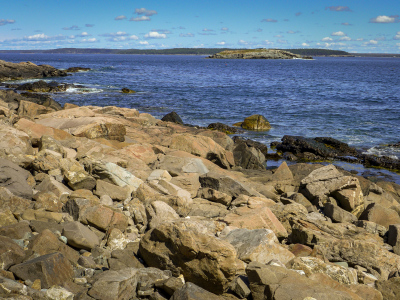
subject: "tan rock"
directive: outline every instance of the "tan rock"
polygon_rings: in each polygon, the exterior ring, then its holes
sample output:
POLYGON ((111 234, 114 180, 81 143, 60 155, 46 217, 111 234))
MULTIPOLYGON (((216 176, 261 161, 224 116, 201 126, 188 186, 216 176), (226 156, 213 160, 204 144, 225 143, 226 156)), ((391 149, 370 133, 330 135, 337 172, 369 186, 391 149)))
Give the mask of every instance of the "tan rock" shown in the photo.
POLYGON ((236 252, 232 245, 213 236, 202 232, 196 224, 189 220, 180 220, 170 223, 164 223, 157 227, 147 232, 140 242, 140 252, 142 257, 149 266, 158 268, 171 270, 174 276, 178 276, 182 274, 186 280, 194 283, 205 289, 218 294, 222 294, 236 273, 236 252))
POLYGON ((32 102, 20 100, 22 101, 19 102, 18 115, 22 117, 26 117, 32 119, 37 115, 50 113, 55 111, 54 109, 41 105, 32 102))
POLYGON ((235 208, 232 212, 220 220, 224 222, 229 226, 232 226, 240 228, 245 228, 250 230, 257 229, 269 229, 273 231, 278 238, 285 238, 289 235, 284 227, 268 207, 264 206, 258 206, 253 209, 248 207, 241 207, 235 208))
POLYGON ((230 169, 230 167, 234 165, 233 155, 227 155, 227 151, 218 144, 208 137, 202 136, 196 136, 180 134, 175 134, 165 140, 164 145, 169 147, 175 149, 187 152, 207 159, 219 166, 226 169, 230 169))
POLYGON ((258 229, 250 230, 243 228, 230 231, 225 237, 221 238, 226 241, 227 241, 235 247, 238 258, 247 263, 255 261, 265 264, 273 260, 277 260, 284 264, 285 264, 295 257, 292 253, 280 245, 276 236, 271 229, 258 229))

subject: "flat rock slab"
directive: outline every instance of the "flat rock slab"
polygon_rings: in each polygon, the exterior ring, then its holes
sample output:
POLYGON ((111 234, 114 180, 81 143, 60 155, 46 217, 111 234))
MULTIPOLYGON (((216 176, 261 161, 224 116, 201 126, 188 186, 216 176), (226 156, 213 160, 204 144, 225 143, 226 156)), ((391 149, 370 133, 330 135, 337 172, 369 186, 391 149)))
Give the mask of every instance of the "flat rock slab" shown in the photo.
POLYGON ((61 234, 67 238, 67 243, 71 246, 80 249, 84 249, 89 251, 93 248, 99 245, 100 241, 96 234, 88 228, 79 222, 70 222, 65 225, 61 234))

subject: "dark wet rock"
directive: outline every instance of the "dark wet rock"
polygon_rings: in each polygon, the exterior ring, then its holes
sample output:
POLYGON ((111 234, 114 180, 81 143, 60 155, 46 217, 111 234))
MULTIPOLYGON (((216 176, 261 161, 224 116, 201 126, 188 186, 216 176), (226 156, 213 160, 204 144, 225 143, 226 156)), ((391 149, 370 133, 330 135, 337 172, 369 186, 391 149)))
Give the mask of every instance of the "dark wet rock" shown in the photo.
POLYGON ((51 108, 57 111, 62 110, 62 106, 56 101, 52 99, 49 95, 43 94, 38 94, 26 92, 22 93, 21 94, 21 96, 28 98, 23 100, 28 101, 51 108))
POLYGON ((388 169, 396 170, 400 170, 400 160, 398 159, 393 158, 385 156, 379 157, 380 156, 370 155, 364 155, 362 156, 363 160, 363 164, 367 167, 380 167, 388 169))
POLYGON ((67 72, 60 70, 48 65, 37 65, 33 63, 29 62, 13 63, 0 60, 0 81, 13 80, 17 80, 31 78, 43 78, 50 77, 67 76, 67 72))
POLYGON ((60 92, 65 92, 69 85, 63 84, 58 84, 57 82, 53 81, 48 83, 42 80, 34 82, 22 84, 16 88, 16 90, 21 91, 25 91, 39 93, 60 92))
POLYGON ((65 70, 65 71, 69 73, 82 72, 90 71, 91 70, 90 68, 82 67, 71 67, 65 70))
POLYGON ((175 112, 174 111, 170 113, 169 113, 166 115, 161 119, 162 121, 171 122, 179 124, 183 124, 183 122, 179 115, 175 112))
POLYGON ((303 158, 312 160, 323 159, 335 158, 341 156, 357 155, 355 148, 350 147, 346 144, 332 138, 328 138, 322 137, 313 139, 299 136, 291 136, 285 135, 282 139, 282 143, 278 144, 276 147, 277 150, 284 153, 286 152, 290 152, 299 158, 303 158))
POLYGON ((247 146, 247 144, 245 143, 240 143, 234 148, 233 153, 236 167, 237 166, 239 166, 246 169, 261 169, 259 170, 265 169, 265 158, 264 154, 260 153, 262 152, 256 148, 247 146))
POLYGON ((239 144, 243 143, 247 145, 249 147, 253 147, 261 151, 261 153, 265 156, 269 155, 268 154, 268 148, 265 144, 255 141, 238 136, 235 136, 232 138, 235 144, 239 144))
POLYGON ((217 130, 223 132, 227 134, 233 134, 239 132, 239 129, 222 123, 216 122, 218 123, 213 123, 209 124, 207 128, 213 130, 217 130))
POLYGON ((136 91, 126 88, 123 88, 121 89, 122 93, 131 94, 136 93, 136 91))

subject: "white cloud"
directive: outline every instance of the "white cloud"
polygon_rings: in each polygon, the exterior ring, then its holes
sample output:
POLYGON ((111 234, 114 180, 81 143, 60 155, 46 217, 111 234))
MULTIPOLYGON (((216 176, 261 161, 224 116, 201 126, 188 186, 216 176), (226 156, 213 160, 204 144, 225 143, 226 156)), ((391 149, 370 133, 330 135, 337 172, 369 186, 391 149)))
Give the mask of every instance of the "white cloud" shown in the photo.
POLYGON ((220 42, 217 42, 216 45, 224 45, 227 43, 224 41, 220 42))
POLYGON ((201 31, 206 32, 213 32, 214 30, 206 28, 205 28, 201 31))
POLYGON ((221 30, 224 31, 229 31, 229 28, 225 27, 222 27, 221 30))
POLYGON ((398 31, 395 36, 394 39, 396 40, 400 40, 400 31, 398 31))
POLYGON ((400 43, 396 43, 397 46, 400 47, 400 43))
POLYGON ((378 16, 375 18, 370 19, 369 23, 394 23, 399 21, 399 17, 398 15, 390 16, 380 15, 382 16, 378 16))
POLYGON ((132 35, 128 38, 131 40, 138 40, 139 39, 136 35, 132 35))
POLYGON ((355 40, 357 41, 364 41, 364 38, 359 38, 357 39, 355 40))
POLYGON ((300 44, 304 47, 309 47, 310 45, 306 43, 305 43, 300 44))
POLYGON ((147 16, 143 16, 134 18, 133 17, 128 21, 133 21, 137 22, 144 21, 150 21, 151 19, 147 16))
POLYGON ((288 41, 286 40, 280 39, 279 38, 276 42, 280 44, 288 44, 288 41))
POLYGON ((88 39, 82 39, 81 42, 84 43, 94 43, 99 41, 95 38, 90 38, 88 39))
POLYGON ((161 34, 155 31, 152 31, 150 32, 143 37, 147 38, 158 39, 163 39, 167 38, 166 34, 161 34))
POLYGON ((139 41, 139 44, 144 45, 149 45, 149 42, 147 41, 139 41))
POLYGON ((268 40, 264 40, 262 43, 262 44, 267 45, 272 45, 275 43, 268 40))
POLYGON ((135 9, 135 14, 141 15, 150 16, 157 14, 157 11, 153 10, 148 10, 144 8, 139 8, 135 9))
POLYGON ((48 41, 63 40, 67 39, 67 37, 63 35, 52 36, 48 36, 42 33, 40 34, 38 34, 30 36, 26 36, 22 39, 25 41, 48 41))
POLYGON ((333 39, 329 37, 326 37, 322 39, 320 40, 324 42, 330 41, 333 41, 333 39))
POLYGON ((350 37, 346 36, 343 37, 338 40, 343 41, 351 41, 352 39, 350 37))
POLYGON ((349 26, 353 25, 347 22, 343 22, 345 23, 341 23, 341 25, 348 26, 349 26))
POLYGON ((11 24, 15 23, 15 20, 7 19, 8 20, 4 19, 0 19, 0 26, 5 26, 3 25, 11 24))
POLYGON ((122 15, 115 17, 114 21, 115 20, 122 20, 127 19, 127 17, 123 15, 122 15))
POLYGON ((331 33, 331 36, 345 36, 346 34, 344 32, 340 31, 336 32, 331 33))
POLYGON ((377 45, 378 43, 378 41, 374 40, 369 40, 371 41, 365 42, 363 44, 364 46, 373 45, 377 45))
POLYGON ((194 37, 195 35, 191 33, 182 34, 182 33, 178 36, 183 37, 194 37))
POLYGON ((243 40, 239 40, 238 43, 240 45, 248 45, 249 43, 248 42, 243 40))
POLYGON ((86 32, 82 32, 80 35, 77 35, 82 37, 89 36, 91 35, 86 32))
POLYGON ((127 33, 122 31, 117 31, 119 32, 111 33, 100 34, 100 36, 109 37, 113 37, 128 36, 128 34, 127 33))

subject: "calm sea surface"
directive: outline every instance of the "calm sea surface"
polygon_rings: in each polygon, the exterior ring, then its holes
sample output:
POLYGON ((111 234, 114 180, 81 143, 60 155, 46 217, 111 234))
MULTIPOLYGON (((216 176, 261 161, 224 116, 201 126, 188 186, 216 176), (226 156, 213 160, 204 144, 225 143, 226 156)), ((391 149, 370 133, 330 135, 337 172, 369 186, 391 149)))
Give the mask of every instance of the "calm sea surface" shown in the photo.
POLYGON ((268 144, 273 141, 279 141, 283 135, 299 135, 308 137, 327 136, 335 138, 362 149, 366 152, 400 157, 400 150, 385 145, 400 142, 400 58, 317 58, 311 61, 307 60, 210 60, 200 56, 120 55, 0 54, 0 59, 13 62, 28 61, 38 64, 48 64, 58 68, 66 68, 76 66, 89 67, 92 71, 76 73, 69 77, 55 78, 56 81, 83 85, 85 88, 71 89, 65 94, 55 94, 53 98, 62 104, 68 102, 80 105, 113 105, 138 109, 141 112, 147 112, 159 118, 172 111, 176 111, 186 123, 205 126, 213 122, 220 122, 231 125, 253 114, 263 114, 272 125, 271 131, 259 133, 247 132, 245 136, 268 144), (119 91, 124 87, 136 90, 137 94, 123 94, 119 91))

